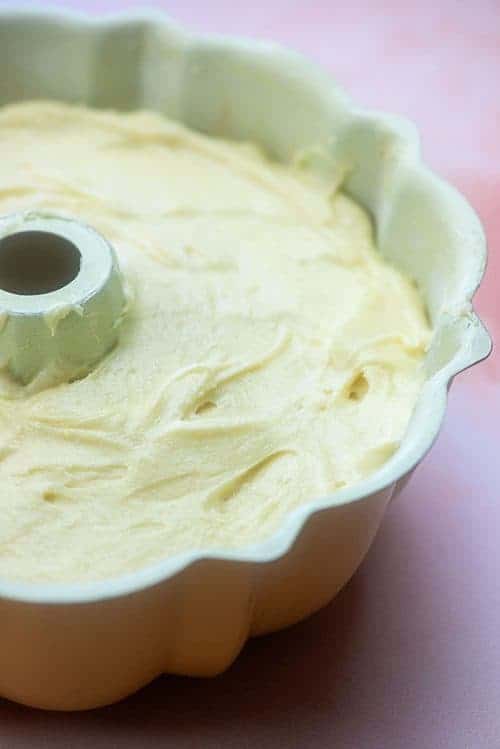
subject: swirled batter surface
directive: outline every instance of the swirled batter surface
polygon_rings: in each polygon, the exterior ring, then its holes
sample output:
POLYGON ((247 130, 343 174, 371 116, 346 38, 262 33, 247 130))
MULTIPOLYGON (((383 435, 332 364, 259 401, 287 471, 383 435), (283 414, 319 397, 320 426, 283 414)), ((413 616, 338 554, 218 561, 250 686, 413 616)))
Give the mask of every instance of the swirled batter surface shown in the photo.
POLYGON ((44 386, 43 377, 27 388, 16 384, 5 371, 0 376, 0 578, 49 581, 98 579, 123 573, 184 550, 240 548, 273 533, 288 510, 365 478, 392 455, 401 440, 423 380, 422 358, 430 337, 423 306, 412 283, 378 257, 368 215, 351 199, 298 169, 270 163, 256 148, 207 138, 153 113, 117 114, 46 102, 31 102, 0 110, 0 214, 31 208, 74 217, 92 225, 113 243, 134 298, 117 347, 87 378, 53 387, 44 386))

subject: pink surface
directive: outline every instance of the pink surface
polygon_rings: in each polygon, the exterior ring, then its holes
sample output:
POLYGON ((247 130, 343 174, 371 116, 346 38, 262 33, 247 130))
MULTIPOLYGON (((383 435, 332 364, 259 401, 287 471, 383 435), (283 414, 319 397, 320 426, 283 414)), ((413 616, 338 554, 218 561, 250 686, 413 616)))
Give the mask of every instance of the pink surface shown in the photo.
MULTIPOLYGON (((211 749, 217 747, 331 747, 347 749, 500 749, 500 536, 500 461, 496 459, 500 427, 500 360, 494 355, 488 362, 461 376, 453 388, 446 425, 438 442, 397 503, 393 504, 370 554, 351 583, 330 606, 310 620, 286 632, 252 642, 228 673, 210 682, 165 677, 120 705, 86 714, 45 714, 0 701, 0 747, 166 747, 211 749)), ((362 103, 406 115, 419 124, 427 161, 465 192, 484 220, 490 244, 490 264, 486 280, 477 298, 477 307, 494 335, 500 330, 499 282, 500 272, 500 7, 496 2, 424 2, 418 7, 396 2, 288 2, 284 0, 250 3, 199 0, 173 0, 159 4, 174 16, 194 28, 271 38, 293 46, 319 61, 362 103)), ((130 2, 80 2, 65 4, 94 11, 114 11, 139 4, 130 2)))

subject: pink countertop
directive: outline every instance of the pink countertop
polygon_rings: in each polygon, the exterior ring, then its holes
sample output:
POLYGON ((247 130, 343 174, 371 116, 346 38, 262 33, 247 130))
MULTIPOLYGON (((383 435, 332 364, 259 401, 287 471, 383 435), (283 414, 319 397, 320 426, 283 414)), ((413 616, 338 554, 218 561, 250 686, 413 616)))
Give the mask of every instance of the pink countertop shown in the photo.
MULTIPOLYGON (((158 746, 182 749, 331 747, 335 749, 500 749, 500 459, 500 359, 494 354, 488 362, 459 377, 453 388, 445 427, 436 445, 398 501, 391 508, 371 552, 353 580, 331 605, 308 621, 285 632, 251 642, 229 672, 215 680, 203 681, 164 677, 120 705, 84 714, 47 714, 0 701, 0 747, 99 749, 158 746)), ((427 161, 465 192, 484 220, 490 244, 490 265, 476 305, 495 338, 500 329, 500 66, 500 4, 494 1, 401 3, 351 0, 347 3, 270 0, 247 3, 219 0, 167 0, 159 5, 192 28, 270 38, 295 47, 323 64, 362 103, 406 115, 418 123, 427 161)), ((65 4, 97 12, 137 7, 138 3, 76 0, 65 4)))

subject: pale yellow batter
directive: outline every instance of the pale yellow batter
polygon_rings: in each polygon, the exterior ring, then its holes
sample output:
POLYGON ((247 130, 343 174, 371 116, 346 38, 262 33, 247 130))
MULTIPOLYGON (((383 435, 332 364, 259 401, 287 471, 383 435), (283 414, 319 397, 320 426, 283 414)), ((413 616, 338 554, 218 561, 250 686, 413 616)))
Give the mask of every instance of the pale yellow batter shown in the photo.
POLYGON ((268 162, 255 148, 211 139, 151 113, 115 114, 39 101, 0 110, 0 215, 26 209, 44 210, 85 220, 113 243, 134 298, 117 347, 86 379, 47 388, 41 380, 24 389, 5 372, 0 377, 0 578, 50 581, 96 579, 123 573, 181 551, 206 548, 233 549, 256 541, 275 531, 286 511, 365 478, 392 455, 403 435, 423 380, 422 359, 430 337, 425 313, 414 286, 376 255, 370 222, 365 212, 349 198, 298 171, 268 162))

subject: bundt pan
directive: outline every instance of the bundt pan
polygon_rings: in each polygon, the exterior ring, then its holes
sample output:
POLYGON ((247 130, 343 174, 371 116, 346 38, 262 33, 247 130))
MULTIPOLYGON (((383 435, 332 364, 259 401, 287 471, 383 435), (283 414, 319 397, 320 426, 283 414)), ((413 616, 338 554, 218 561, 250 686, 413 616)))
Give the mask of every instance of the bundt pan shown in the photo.
POLYGON ((249 637, 277 630, 307 617, 331 600, 355 572, 372 542, 389 503, 433 443, 443 421, 449 384, 455 375, 488 355, 491 341, 471 307, 471 299, 483 274, 487 250, 481 226, 468 202, 421 163, 415 127, 401 119, 360 109, 322 72, 296 54, 273 44, 189 33, 158 12, 139 12, 93 19, 73 12, 0 9, 0 105, 24 99, 49 98, 120 110, 147 108, 163 112, 195 129, 215 135, 258 142, 275 158, 286 161, 298 148, 324 147, 333 170, 346 174, 342 187, 372 214, 380 253, 420 285, 434 330, 433 341, 426 360, 427 379, 401 447, 383 467, 365 481, 329 496, 315 497, 286 516, 278 532, 265 541, 232 553, 196 549, 121 577, 93 583, 25 584, 0 579, 0 695, 22 703, 49 709, 86 709, 120 700, 164 672, 208 677, 224 671, 235 659, 249 637))

